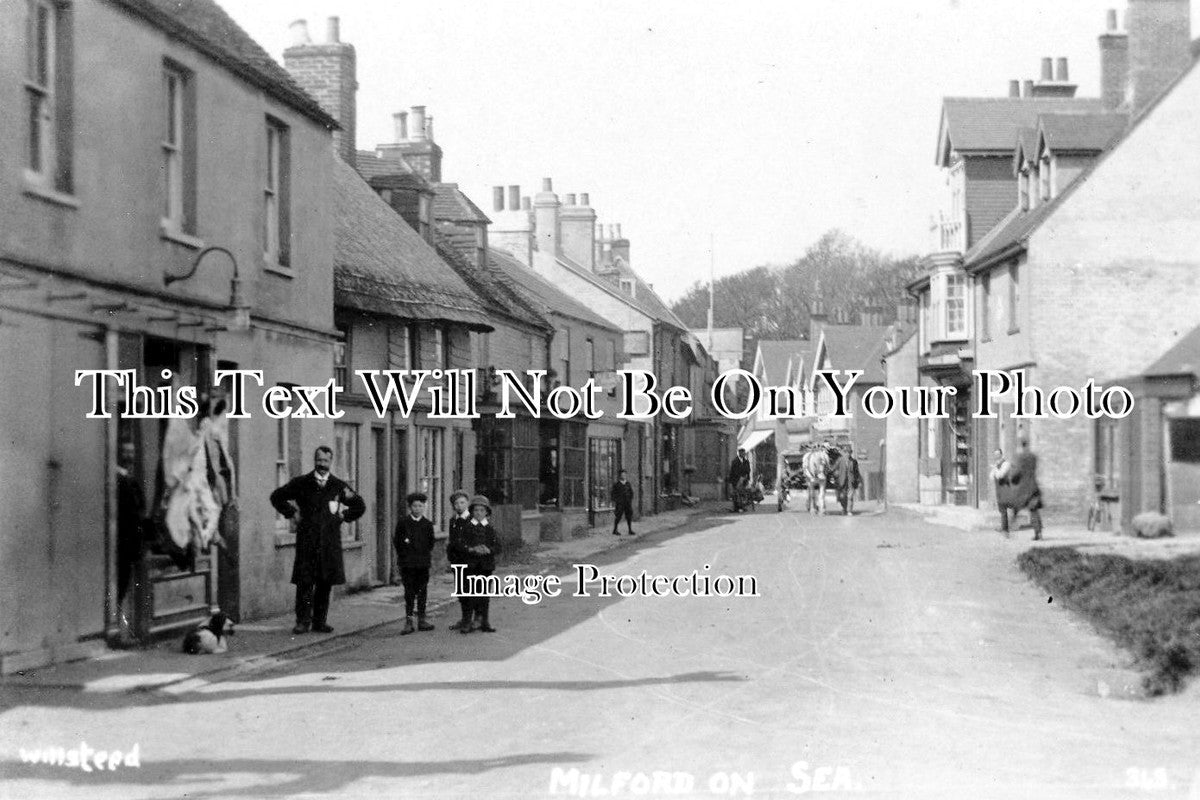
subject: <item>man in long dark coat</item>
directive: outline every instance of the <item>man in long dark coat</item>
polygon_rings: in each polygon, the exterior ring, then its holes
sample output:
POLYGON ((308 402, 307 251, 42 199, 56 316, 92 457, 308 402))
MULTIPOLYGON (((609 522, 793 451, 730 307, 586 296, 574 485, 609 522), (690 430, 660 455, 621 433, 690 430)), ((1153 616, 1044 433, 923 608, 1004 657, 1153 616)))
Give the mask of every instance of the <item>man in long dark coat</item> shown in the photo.
POLYGON ((751 477, 751 466, 744 448, 739 448, 736 457, 731 463, 728 475, 728 481, 731 485, 733 508, 735 512, 740 511, 747 503, 746 497, 751 477))
POLYGON ((345 583, 340 526, 344 522, 352 522, 365 514, 365 504, 362 498, 343 481, 330 473, 333 457, 333 449, 323 445, 314 452, 314 471, 295 478, 271 493, 270 502, 279 513, 290 519, 298 513, 299 521, 296 527, 296 553, 291 582, 296 585, 296 624, 292 633, 301 634, 311 630, 321 633, 333 632, 327 621, 332 586, 345 583))

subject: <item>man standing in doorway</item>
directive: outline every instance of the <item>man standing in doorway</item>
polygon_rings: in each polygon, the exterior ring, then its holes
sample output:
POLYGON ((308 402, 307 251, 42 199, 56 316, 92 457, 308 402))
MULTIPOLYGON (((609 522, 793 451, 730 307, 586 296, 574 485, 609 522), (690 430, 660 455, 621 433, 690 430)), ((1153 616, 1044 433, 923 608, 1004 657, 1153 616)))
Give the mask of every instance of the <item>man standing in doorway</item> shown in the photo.
POLYGON ((126 440, 121 442, 118 449, 117 486, 117 550, 118 606, 124 616, 123 604, 130 586, 134 582, 136 569, 142 558, 144 520, 146 516, 146 502, 141 480, 136 473, 137 451, 134 442, 126 440))
POLYGON ((296 526, 296 553, 291 581, 296 585, 295 611, 296 617, 295 635, 307 632, 330 633, 333 629, 326 623, 332 586, 345 583, 340 527, 343 522, 353 522, 365 513, 365 504, 362 498, 343 481, 330 473, 334 453, 328 446, 319 446, 314 453, 314 471, 298 476, 271 493, 270 502, 278 512, 289 519, 299 513, 299 520, 296 526))

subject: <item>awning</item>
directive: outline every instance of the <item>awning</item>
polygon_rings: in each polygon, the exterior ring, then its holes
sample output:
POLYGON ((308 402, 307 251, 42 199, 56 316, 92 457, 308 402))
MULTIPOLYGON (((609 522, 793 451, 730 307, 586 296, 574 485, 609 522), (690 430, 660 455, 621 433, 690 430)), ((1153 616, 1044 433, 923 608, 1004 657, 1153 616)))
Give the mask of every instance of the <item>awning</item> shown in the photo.
POLYGON ((744 441, 738 444, 739 449, 753 450, 773 436, 774 430, 756 430, 750 432, 744 441))

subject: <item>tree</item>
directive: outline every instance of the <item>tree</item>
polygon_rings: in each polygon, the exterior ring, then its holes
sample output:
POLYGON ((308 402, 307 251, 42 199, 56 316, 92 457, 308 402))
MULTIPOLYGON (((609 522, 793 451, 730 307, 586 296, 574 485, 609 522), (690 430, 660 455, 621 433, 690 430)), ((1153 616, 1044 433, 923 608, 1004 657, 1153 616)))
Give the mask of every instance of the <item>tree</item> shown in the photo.
MULTIPOLYGON (((783 267, 758 266, 716 279, 713 288, 715 298, 714 327, 743 327, 752 339, 794 339, 807 337, 814 301, 820 301, 826 313, 845 311, 856 321, 856 313, 879 306, 884 324, 895 321, 897 305, 905 295, 905 285, 921 273, 918 257, 893 258, 868 247, 841 231, 834 229, 824 234, 797 260, 783 267)), ((697 282, 672 306, 675 312, 688 326, 698 328, 707 325, 708 285, 697 282)))

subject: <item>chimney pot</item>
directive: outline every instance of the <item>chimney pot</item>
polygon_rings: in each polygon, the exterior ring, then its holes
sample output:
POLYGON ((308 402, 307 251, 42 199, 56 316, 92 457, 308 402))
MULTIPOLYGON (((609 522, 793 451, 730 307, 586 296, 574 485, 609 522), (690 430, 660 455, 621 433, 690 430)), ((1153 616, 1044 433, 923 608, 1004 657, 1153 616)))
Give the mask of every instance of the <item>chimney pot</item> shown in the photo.
POLYGON ((1112 33, 1118 31, 1118 13, 1116 9, 1109 9, 1107 12, 1107 23, 1106 28, 1108 32, 1112 33))
POLYGON ((309 36, 307 21, 304 19, 298 19, 291 23, 289 27, 292 34, 292 38, 293 46, 302 46, 311 44, 311 40, 309 36))
POLYGON ((1053 81, 1053 59, 1050 57, 1043 57, 1041 63, 1041 81, 1053 81))
POLYGON ((412 122, 410 129, 410 140, 415 141, 422 141, 426 139, 426 111, 425 106, 421 105, 412 106, 410 110, 412 122))
POLYGON ((1057 59, 1056 70, 1056 81, 1063 82, 1069 81, 1068 57, 1060 57, 1057 59))
POLYGON ((1009 85, 1009 98, 1018 98, 1021 96, 1020 81, 1018 80, 1010 80, 1009 85))
POLYGON ((521 208, 521 202, 520 189, 519 185, 510 185, 508 188, 509 195, 508 204, 509 210, 515 211, 521 208))
POLYGON ((552 183, 552 179, 548 177, 542 179, 542 192, 553 192, 552 183))
POLYGON ((580 198, 580 205, 586 207, 590 207, 590 198, 588 193, 581 193, 580 198))
POLYGON ((398 143, 406 141, 408 137, 407 132, 407 120, 408 112, 401 111, 393 114, 395 141, 398 143))
POLYGON ((504 186, 494 186, 493 191, 494 201, 493 205, 495 211, 504 211, 504 186))
POLYGON ((1022 96, 1028 98, 1034 96, 1034 81, 1031 79, 1026 79, 1023 83, 1023 87, 1022 96))
POLYGON ((532 201, 530 197, 526 196, 521 198, 521 209, 525 211, 529 211, 532 207, 532 201))
POLYGON ((336 43, 340 43, 340 21, 338 16, 330 16, 327 21, 327 42, 332 44, 336 43))
POLYGON ((576 206, 576 195, 572 193, 573 194, 567 194, 566 197, 565 205, 570 206, 576 206))
POLYGON ((621 228, 621 224, 617 222, 616 226, 616 239, 620 239, 624 238, 622 234, 621 228))

